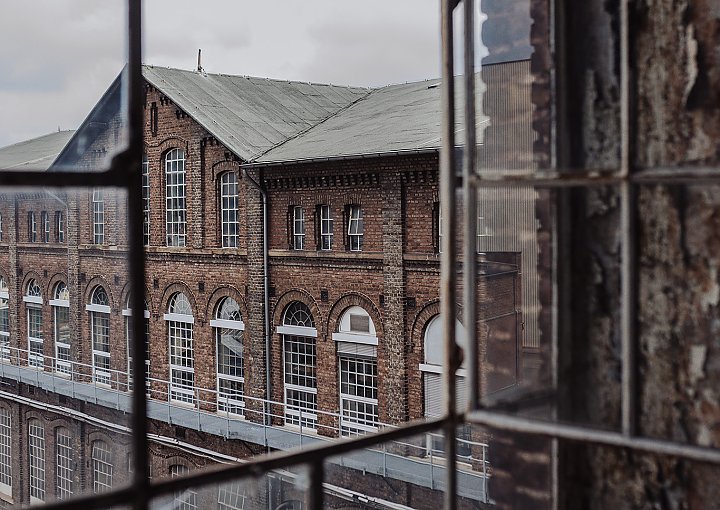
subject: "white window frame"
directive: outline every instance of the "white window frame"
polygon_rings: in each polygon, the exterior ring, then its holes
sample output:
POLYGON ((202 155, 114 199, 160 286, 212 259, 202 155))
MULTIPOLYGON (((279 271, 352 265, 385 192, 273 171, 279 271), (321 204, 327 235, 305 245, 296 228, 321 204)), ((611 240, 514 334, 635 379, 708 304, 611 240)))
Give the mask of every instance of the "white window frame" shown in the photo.
POLYGON ((283 397, 285 412, 285 424, 291 426, 300 426, 301 428, 316 429, 318 418, 317 411, 318 407, 317 396, 317 330, 314 326, 314 320, 307 306, 298 302, 293 302, 287 307, 283 316, 283 326, 278 326, 276 332, 282 335, 282 344, 283 382, 284 386, 283 397), (296 304, 306 316, 302 326, 296 324, 296 314, 288 315, 296 304), (311 348, 311 354, 305 354, 298 349, 291 349, 295 346, 304 345, 311 348), (313 367, 314 375, 307 376, 299 371, 309 366, 313 367), (298 384, 301 378, 313 384, 298 384), (301 404, 289 403, 294 400, 298 400, 301 404), (292 378, 297 378, 298 382, 294 382, 292 378))
MULTIPOLYGON (((131 354, 131 343, 130 318, 132 315, 132 310, 130 307, 130 296, 127 298, 126 307, 121 312, 124 317, 126 343, 127 347, 127 358, 128 366, 127 370, 128 384, 128 391, 132 389, 133 381, 133 358, 131 354)), ((150 314, 146 302, 143 316, 145 327, 145 344, 146 354, 145 358, 146 380, 146 394, 150 397, 151 391, 150 368, 149 343, 149 324, 150 314)))
POLYGON ((353 204, 349 206, 348 223, 348 243, 350 251, 359 252, 363 249, 364 228, 364 224, 361 205, 353 204))
POLYGON ((112 461, 112 453, 107 442, 100 440, 96 440, 91 443, 92 474, 93 490, 94 493, 101 493, 112 489, 113 483, 113 475, 114 467, 112 461))
POLYGON ((45 433, 43 424, 37 419, 32 419, 28 421, 28 451, 29 491, 31 504, 45 502, 45 433))
POLYGON ((75 464, 72 440, 72 436, 69 429, 62 427, 57 427, 55 437, 56 459, 56 495, 59 500, 67 499, 73 495, 73 486, 74 468, 75 464))
POLYGON ((143 214, 143 242, 144 246, 150 246, 150 187, 149 164, 147 154, 144 154, 142 161, 142 192, 143 214))
POLYGON ((10 411, 4 408, 0 407, 0 492, 7 495, 12 495, 12 464, 13 460, 12 451, 12 417, 10 411))
POLYGON ((305 214, 303 206, 293 206, 292 222, 293 234, 293 250, 297 250, 300 251, 305 249, 305 214))
POLYGON ((54 298, 49 301, 53 311, 53 333, 55 349, 55 365, 54 369, 57 374, 64 377, 70 377, 72 374, 72 353, 70 345, 69 316, 69 294, 67 291, 67 286, 62 282, 58 282, 55 287, 54 298), (62 312, 67 313, 67 330, 68 336, 65 342, 60 340, 59 315, 62 312), (64 286, 65 292, 61 292, 61 285, 64 286))
POLYGON ((221 236, 222 240, 221 244, 223 248, 234 248, 238 247, 239 233, 238 189, 238 174, 234 171, 230 171, 223 173, 220 177, 220 194, 221 228, 221 236))
POLYGON ((244 510, 245 506, 246 497, 244 488, 242 482, 229 482, 218 485, 217 500, 218 505, 217 506, 218 510, 244 510))
POLYGON ((177 293, 171 298, 168 312, 164 316, 168 330, 168 347, 170 379, 170 401, 194 406, 196 401, 195 392, 194 347, 194 315, 174 312, 176 300, 181 294, 190 307, 187 297, 181 293, 177 293))
POLYGON ((49 215, 48 211, 41 211, 42 236, 42 243, 50 243, 50 222, 49 215))
MULTIPOLYGON (((189 489, 182 489, 173 493, 173 501, 170 507, 173 510, 198 510, 197 499, 197 492, 189 489)), ((184 476, 189 472, 189 468, 187 466, 180 464, 172 464, 169 469, 170 477, 173 478, 184 476)))
POLYGON ((31 279, 26 286, 26 293, 22 300, 26 303, 27 332, 28 346, 28 366, 42 370, 44 367, 44 349, 42 309, 43 301, 39 285, 35 279, 31 279), (33 336, 31 333, 37 333, 33 336))
POLYGON ((94 188, 92 191, 92 213, 93 235, 93 244, 101 245, 105 243, 104 202, 104 194, 102 189, 98 188, 94 188))
POLYGON ((65 243, 65 229, 64 212, 60 210, 61 211, 56 211, 56 219, 57 239, 58 243, 65 243))
POLYGON ((184 151, 176 148, 171 150, 165 155, 164 162, 166 185, 166 246, 181 247, 186 246, 187 238, 186 162, 184 151))
MULTIPOLYGON (((226 319, 227 314, 223 314, 225 304, 229 298, 237 305, 237 301, 230 297, 226 297, 219 304, 215 319, 210 321, 210 326, 214 328, 214 336, 216 344, 216 368, 217 400, 218 412, 240 416, 244 414, 245 403, 244 399, 245 385, 244 372, 244 349, 243 334, 245 327, 244 323, 239 316, 239 306, 237 312, 238 320, 226 319), (241 376, 229 374, 223 367, 227 365, 221 361, 224 359, 223 349, 232 350, 223 344, 223 335, 239 336, 240 352, 238 356, 236 351, 228 357, 239 359, 239 372, 241 376)), ((238 366, 235 364, 235 371, 238 371, 238 366)), ((228 367, 233 366, 228 363, 228 367)))
POLYGON ((29 219, 29 242, 35 243, 37 240, 37 223, 35 213, 33 210, 28 213, 29 219))
POLYGON ((320 249, 323 251, 330 251, 332 248, 334 237, 334 220, 332 206, 324 204, 320 206, 320 249))
POLYGON ((5 361, 10 361, 10 349, 9 345, 10 341, 10 327, 9 304, 9 290, 4 278, 0 276, 0 314, 2 317, 0 320, 0 360, 5 361))
POLYGON ((90 325, 91 339, 93 383, 109 387, 111 380, 110 318, 111 308, 109 305, 96 302, 97 291, 102 290, 109 303, 109 297, 106 290, 102 286, 98 285, 93 290, 91 296, 91 303, 85 307, 90 314, 90 325), (107 344, 107 350, 101 348, 103 344, 107 344))

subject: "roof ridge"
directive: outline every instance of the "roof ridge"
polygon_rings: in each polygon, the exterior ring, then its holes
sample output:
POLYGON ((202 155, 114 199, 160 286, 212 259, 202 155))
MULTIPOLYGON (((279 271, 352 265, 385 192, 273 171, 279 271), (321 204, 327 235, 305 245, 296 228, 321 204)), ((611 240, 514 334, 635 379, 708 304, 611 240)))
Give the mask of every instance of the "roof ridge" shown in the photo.
POLYGON ((5 146, 0 147, 2 150, 17 146, 23 144, 31 142, 44 138, 55 135, 59 133, 75 132, 77 130, 71 129, 67 129, 65 130, 53 131, 46 134, 37 136, 32 138, 19 141, 10 144, 5 146))
MULTIPOLYGON (((277 82, 284 83, 305 84, 315 86, 320 86, 335 87, 347 89, 352 89, 373 90, 372 87, 326 83, 308 81, 266 77, 246 75, 242 74, 216 73, 212 73, 204 70, 202 74, 206 76, 218 76, 242 78, 277 82)), ((163 69, 195 74, 200 74, 195 70, 182 69, 168 66, 158 66, 150 64, 143 64, 143 67, 154 69, 163 69)))
POLYGON ((311 125, 306 128, 263 151, 253 156, 247 162, 253 162, 275 149, 295 139, 348 109, 359 102, 364 100, 374 93, 377 89, 369 89, 367 93, 351 102, 343 107, 328 115, 316 123, 311 125))

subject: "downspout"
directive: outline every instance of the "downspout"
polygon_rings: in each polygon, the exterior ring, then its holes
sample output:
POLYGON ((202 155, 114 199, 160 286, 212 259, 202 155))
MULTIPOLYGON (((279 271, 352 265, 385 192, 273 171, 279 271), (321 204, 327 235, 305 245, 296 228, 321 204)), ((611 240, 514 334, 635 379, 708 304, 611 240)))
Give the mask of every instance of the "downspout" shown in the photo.
MULTIPOLYGON (((267 192, 248 173, 247 169, 243 167, 243 174, 248 180, 260 193, 262 197, 263 217, 263 271, 264 293, 264 317, 265 351, 266 387, 266 401, 271 401, 271 384, 270 337, 269 298, 268 252, 268 233, 267 225, 268 221, 267 206, 267 192)), ((265 424, 270 426, 270 414, 269 409, 265 414, 265 424)))

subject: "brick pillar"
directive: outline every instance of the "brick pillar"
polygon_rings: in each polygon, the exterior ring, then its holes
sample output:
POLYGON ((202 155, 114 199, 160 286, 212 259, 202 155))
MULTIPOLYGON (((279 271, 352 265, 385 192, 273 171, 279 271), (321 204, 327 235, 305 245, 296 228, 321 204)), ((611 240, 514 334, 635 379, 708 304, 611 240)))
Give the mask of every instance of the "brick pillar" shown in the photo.
MULTIPOLYGON (((244 177, 240 182, 240 191, 246 198, 246 216, 245 220, 247 236, 247 262, 248 266, 247 287, 247 300, 248 316, 246 321, 244 361, 245 371, 245 393, 249 396, 259 398, 267 398, 265 394, 266 384, 265 355, 264 307, 263 236, 263 215, 262 196, 244 177)), ((263 419, 260 413, 263 407, 261 402, 249 400, 246 403, 246 418, 251 421, 259 422, 263 419)), ((258 175, 252 175, 256 180, 258 175)))
POLYGON ((71 359, 76 362, 83 361, 84 350, 83 343, 82 315, 85 311, 85 304, 83 299, 84 283, 80 281, 81 270, 79 252, 81 222, 79 201, 85 196, 86 192, 79 191, 67 193, 66 228, 66 237, 68 266, 67 271, 67 284, 70 294, 69 325, 70 331, 76 333, 71 335, 70 341, 71 359))
MULTIPOLYGON (((20 347, 21 330, 21 322, 22 318, 21 311, 22 293, 19 288, 22 280, 21 269, 18 265, 17 250, 17 246, 19 235, 20 224, 18 220, 18 203, 16 196, 12 196, 12 203, 8 210, 9 214, 7 223, 9 236, 8 259, 9 257, 8 279, 7 283, 8 287, 9 301, 9 320, 11 328, 10 346, 16 348, 20 347)), ((11 352, 11 356, 15 353, 11 352)))
POLYGON ((383 243, 384 315, 383 334, 379 351, 379 379, 381 383, 379 388, 380 420, 395 423, 406 421, 408 414, 407 396, 406 345, 404 316, 405 286, 403 263, 403 227, 402 204, 403 196, 402 177, 399 172, 382 174, 383 232, 383 243))

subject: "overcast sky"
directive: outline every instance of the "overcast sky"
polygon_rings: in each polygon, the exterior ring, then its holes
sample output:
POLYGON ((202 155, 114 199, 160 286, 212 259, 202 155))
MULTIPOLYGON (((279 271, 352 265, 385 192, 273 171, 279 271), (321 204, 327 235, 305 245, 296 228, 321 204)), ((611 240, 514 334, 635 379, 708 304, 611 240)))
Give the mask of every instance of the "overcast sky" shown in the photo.
MULTIPOLYGON (((197 49, 202 48, 202 65, 208 73, 222 73, 360 86, 376 86, 439 77, 439 0, 194 0, 146 0, 144 15, 144 63, 186 69, 196 69, 197 49)), ((3 2, 0 31, 0 147, 61 129, 77 128, 125 63, 125 0, 24 0, 3 2)))

